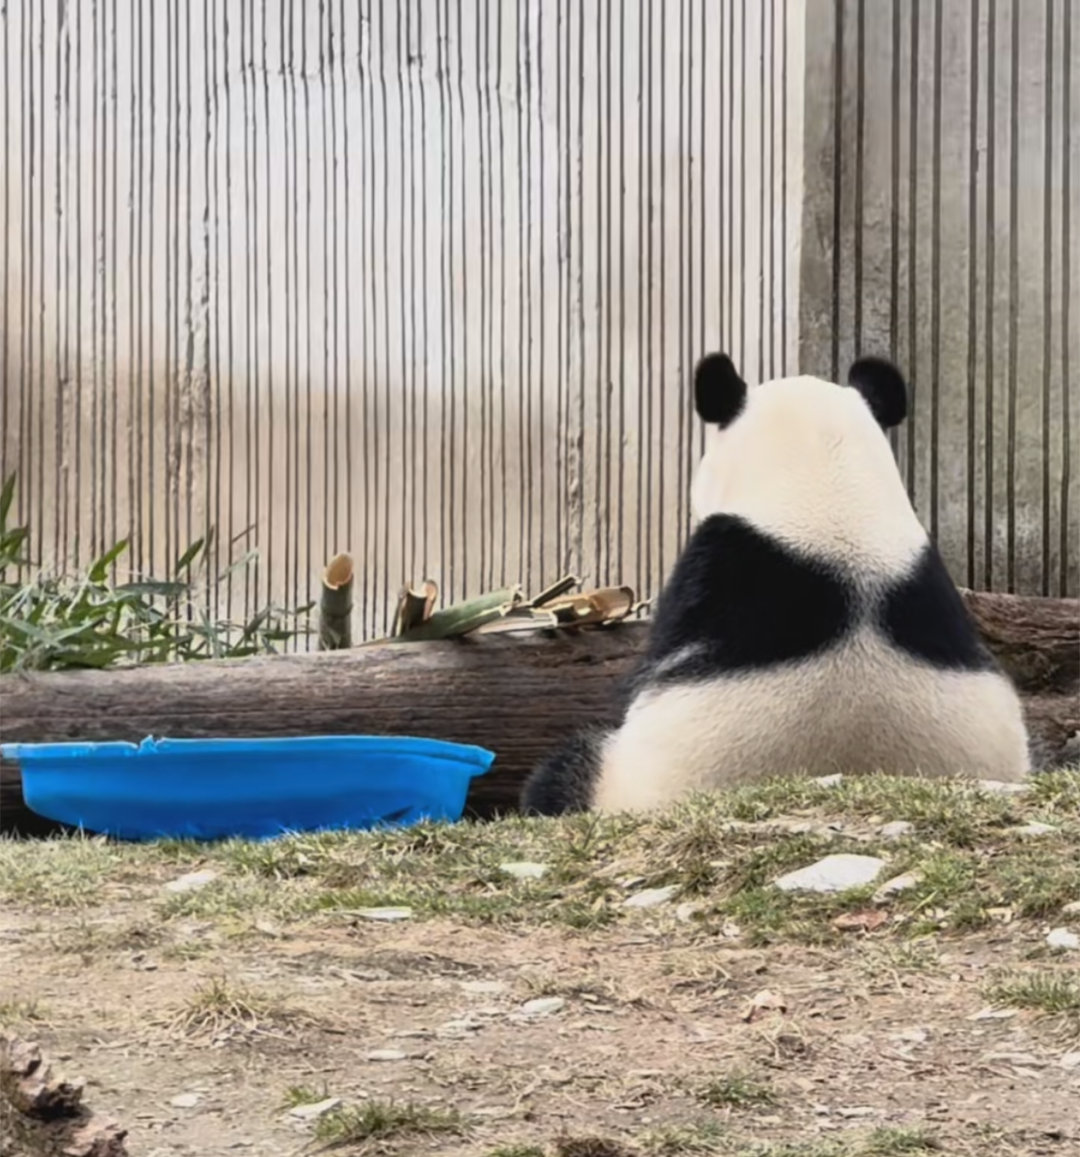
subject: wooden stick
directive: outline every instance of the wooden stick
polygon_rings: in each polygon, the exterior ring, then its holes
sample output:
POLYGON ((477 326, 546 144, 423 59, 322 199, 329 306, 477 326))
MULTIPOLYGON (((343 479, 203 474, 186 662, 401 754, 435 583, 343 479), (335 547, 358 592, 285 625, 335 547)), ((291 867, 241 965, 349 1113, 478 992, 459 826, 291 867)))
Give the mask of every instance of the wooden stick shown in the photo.
POLYGON ((337 650, 352 647, 351 619, 353 606, 352 597, 354 571, 352 557, 346 553, 338 553, 324 569, 320 605, 318 641, 321 650, 337 650))

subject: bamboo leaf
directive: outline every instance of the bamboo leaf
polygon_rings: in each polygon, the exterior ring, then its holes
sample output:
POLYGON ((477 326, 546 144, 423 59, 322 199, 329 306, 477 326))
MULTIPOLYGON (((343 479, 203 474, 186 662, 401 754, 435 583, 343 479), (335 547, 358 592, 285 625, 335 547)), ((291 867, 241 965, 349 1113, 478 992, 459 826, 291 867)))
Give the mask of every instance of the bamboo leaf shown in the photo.
POLYGON ((113 589, 118 594, 126 595, 171 598, 179 597, 189 590, 189 584, 181 581, 157 580, 140 580, 119 585, 113 589))
POLYGON ((16 473, 12 472, 4 481, 0 494, 0 531, 6 529, 6 523, 14 498, 16 486, 16 473))
POLYGON ((105 582, 108 576, 109 569, 127 548, 129 544, 129 540, 125 538, 118 542, 101 556, 92 564, 88 574, 89 582, 100 584, 105 582))
POLYGON ((180 556, 175 564, 173 573, 178 574, 188 568, 203 549, 208 540, 204 537, 197 540, 186 549, 180 556))

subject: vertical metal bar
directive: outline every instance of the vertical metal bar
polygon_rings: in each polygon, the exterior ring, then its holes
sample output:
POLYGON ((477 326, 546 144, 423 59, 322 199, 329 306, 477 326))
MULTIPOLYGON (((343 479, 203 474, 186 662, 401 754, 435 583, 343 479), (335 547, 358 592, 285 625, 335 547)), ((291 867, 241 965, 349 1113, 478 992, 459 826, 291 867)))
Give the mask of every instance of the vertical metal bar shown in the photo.
POLYGON ((1008 400, 1007 423, 1006 496, 1007 574, 1007 591, 1014 592, 1016 588, 1016 494, 1018 331, 1019 301, 1019 254, 1018 247, 1019 225, 1019 41, 1020 37, 1019 0, 1012 0, 1010 49, 1011 59, 1010 86, 1009 239, 1008 400))
POLYGON ((981 0, 972 0, 969 36, 969 129, 968 152, 968 227, 967 238, 968 260, 967 398, 966 465, 966 583, 969 588, 975 585, 976 530, 975 521, 976 499, 976 392, 977 370, 976 361, 978 285, 977 270, 977 224, 979 153, 978 145, 979 63, 979 35, 981 0))
POLYGON ((1062 444, 1060 496, 1059 596, 1070 594, 1070 533, 1071 529, 1070 504, 1072 475, 1071 372, 1071 346, 1075 337, 1071 313, 1071 289, 1072 281, 1071 258, 1071 218, 1073 193, 1070 152, 1072 123, 1072 6, 1069 0, 1064 0, 1062 23, 1062 103, 1061 146, 1061 232, 1061 377, 1062 385, 1061 438, 1062 444))

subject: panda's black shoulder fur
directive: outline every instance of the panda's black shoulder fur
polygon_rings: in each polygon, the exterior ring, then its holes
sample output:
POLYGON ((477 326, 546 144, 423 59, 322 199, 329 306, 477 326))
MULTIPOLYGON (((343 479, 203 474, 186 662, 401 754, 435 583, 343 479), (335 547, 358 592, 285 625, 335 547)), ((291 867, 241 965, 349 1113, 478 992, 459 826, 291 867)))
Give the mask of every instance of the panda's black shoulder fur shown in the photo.
POLYGON ((998 670, 998 664, 985 646, 936 546, 928 541, 914 567, 906 576, 889 586, 877 608, 877 625, 886 638, 896 647, 910 656, 941 670, 974 671, 998 670))
POLYGON ((855 594, 843 575, 826 563, 801 557, 736 515, 714 515, 703 520, 691 536, 657 602, 650 624, 650 639, 639 675, 647 681, 685 681, 771 666, 808 657, 841 640, 854 624, 855 594))
POLYGON ((626 689, 630 697, 647 684, 666 684, 727 676, 811 658, 840 643, 872 613, 877 630, 901 653, 940 669, 980 671, 994 668, 994 661, 981 643, 966 608, 935 547, 928 542, 913 568, 887 584, 870 603, 858 592, 854 578, 826 561, 797 553, 736 515, 715 515, 703 520, 690 538, 657 602, 645 656, 626 689))

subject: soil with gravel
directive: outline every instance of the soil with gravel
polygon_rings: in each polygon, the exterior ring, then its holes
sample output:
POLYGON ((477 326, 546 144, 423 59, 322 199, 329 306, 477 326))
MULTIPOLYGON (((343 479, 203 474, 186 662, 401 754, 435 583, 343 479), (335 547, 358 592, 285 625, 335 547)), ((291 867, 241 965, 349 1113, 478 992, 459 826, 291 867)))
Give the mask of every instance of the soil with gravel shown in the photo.
POLYGON ((606 930, 468 928, 448 921, 382 923, 359 920, 334 927, 263 927, 258 937, 232 941, 209 924, 181 921, 167 939, 135 932, 103 951, 101 927, 80 928, 77 915, 32 913, 10 905, 0 915, 0 998, 21 1037, 38 1041, 67 1076, 84 1076, 94 1110, 124 1122, 131 1157, 285 1155, 312 1151, 314 1125, 288 1108, 303 1096, 417 1105, 461 1113, 461 1133, 369 1138, 341 1151, 487 1156, 515 1152, 608 1153, 751 1152, 770 1141, 812 1155, 879 1128, 919 1128, 945 1154, 1080 1154, 1080 1042, 1066 1024, 1024 1011, 988 1008, 983 988, 989 971, 1039 952, 1039 933, 1011 928, 937 943, 928 958, 860 931, 830 949, 783 945, 753 949, 654 919, 651 911, 606 930), (183 1016, 202 987, 220 981, 267 998, 245 1016, 194 1023, 183 1016), (701 1090, 732 1072, 751 1073, 772 1091, 763 1104, 711 1103, 701 1090))

